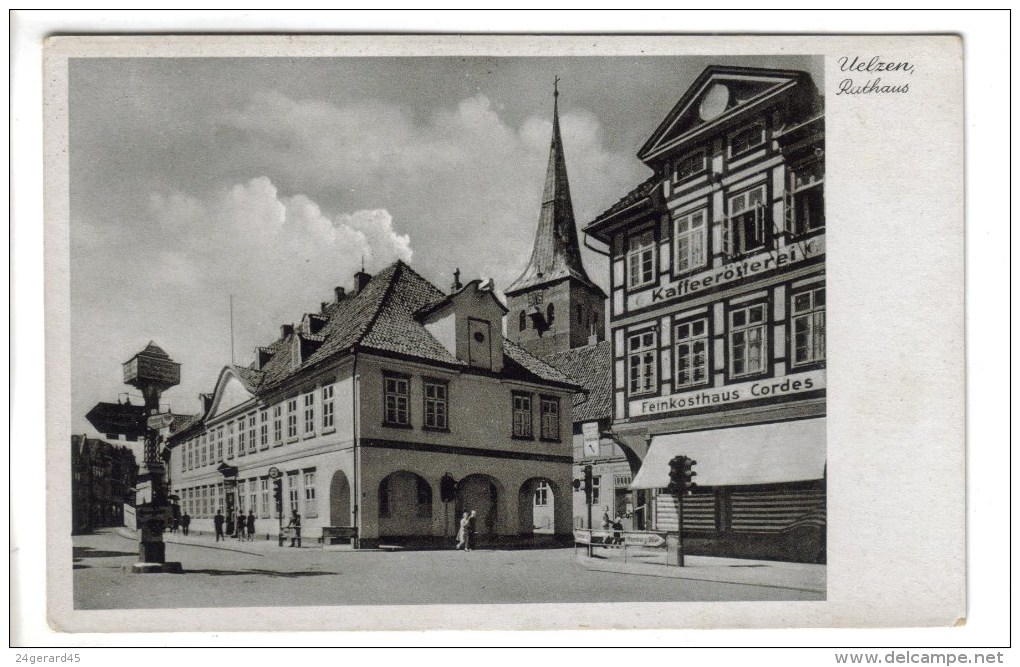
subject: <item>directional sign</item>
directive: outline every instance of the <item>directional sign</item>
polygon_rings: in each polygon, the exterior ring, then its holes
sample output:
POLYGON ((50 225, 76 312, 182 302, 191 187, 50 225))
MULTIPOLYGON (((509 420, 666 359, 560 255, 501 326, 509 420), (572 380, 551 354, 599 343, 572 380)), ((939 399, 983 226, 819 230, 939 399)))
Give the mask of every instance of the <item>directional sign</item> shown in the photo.
POLYGON ((159 430, 170 426, 174 420, 175 415, 168 413, 163 413, 151 416, 147 420, 148 427, 152 429, 159 430))
POLYGON ((146 426, 145 408, 140 405, 101 402, 97 404, 87 413, 86 418, 98 432, 106 434, 118 434, 133 438, 145 436, 146 426))

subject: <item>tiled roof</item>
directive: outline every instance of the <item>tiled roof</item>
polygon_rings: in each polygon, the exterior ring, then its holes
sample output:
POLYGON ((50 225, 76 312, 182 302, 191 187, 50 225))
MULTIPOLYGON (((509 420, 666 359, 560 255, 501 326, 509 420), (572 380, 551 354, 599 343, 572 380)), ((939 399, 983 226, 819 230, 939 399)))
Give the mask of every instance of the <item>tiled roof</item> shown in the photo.
POLYGON ((586 393, 576 393, 573 397, 573 418, 574 422, 593 421, 612 417, 612 374, 611 345, 609 341, 601 341, 592 345, 576 348, 546 356, 544 361, 553 366, 582 386, 586 393))
POLYGON ((535 379, 567 385, 578 385, 571 378, 544 361, 534 356, 516 344, 504 337, 504 371, 521 379, 535 379), (519 375, 523 372, 523 376, 519 375), (527 377, 529 375, 534 378, 527 377))
POLYGON ((170 433, 174 434, 182 432, 192 427, 201 422, 203 416, 199 414, 200 415, 174 415, 174 418, 170 426, 170 433))
POLYGON ((661 179, 657 174, 654 174, 619 200, 608 209, 595 218, 587 227, 590 227, 631 206, 642 199, 649 196, 657 186, 661 179))
POLYGON ((258 389, 264 379, 265 375, 262 371, 257 370, 253 368, 235 365, 229 366, 235 373, 246 385, 248 390, 253 392, 258 389))

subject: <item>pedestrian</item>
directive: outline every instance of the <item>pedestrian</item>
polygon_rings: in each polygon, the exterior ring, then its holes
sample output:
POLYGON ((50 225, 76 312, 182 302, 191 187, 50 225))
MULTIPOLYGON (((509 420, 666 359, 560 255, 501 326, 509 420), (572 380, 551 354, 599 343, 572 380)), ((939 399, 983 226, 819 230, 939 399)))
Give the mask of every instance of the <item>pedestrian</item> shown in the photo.
POLYGON ((297 510, 294 510, 288 526, 293 530, 292 534, 290 547, 301 547, 301 517, 297 510))
POLYGON ((181 518, 181 526, 183 535, 187 536, 189 533, 189 529, 191 520, 191 516, 186 511, 181 518))
POLYGON ((225 536, 228 535, 233 537, 235 534, 235 516, 233 510, 228 510, 225 523, 225 536))
POLYGON ((457 534, 457 541, 455 549, 461 549, 466 547, 467 541, 467 533, 469 522, 469 512, 464 511, 459 523, 459 528, 457 534))
POLYGON ((225 519, 222 510, 218 509, 214 517, 215 541, 225 540, 224 533, 224 523, 225 519))
POLYGON ((256 527, 256 519, 253 510, 249 510, 246 522, 247 541, 252 541, 255 533, 256 527))
POLYGON ((622 534, 623 526, 622 519, 618 514, 612 524, 613 533, 612 542, 619 545, 623 543, 622 534))
POLYGON ((609 512, 609 507, 604 505, 604 510, 601 527, 605 531, 607 531, 603 537, 603 542, 607 544, 611 543, 611 537, 609 531, 612 526, 612 521, 609 512))
POLYGON ((477 512, 473 509, 468 517, 468 523, 466 527, 466 542, 465 551, 471 552, 475 548, 477 520, 477 512))

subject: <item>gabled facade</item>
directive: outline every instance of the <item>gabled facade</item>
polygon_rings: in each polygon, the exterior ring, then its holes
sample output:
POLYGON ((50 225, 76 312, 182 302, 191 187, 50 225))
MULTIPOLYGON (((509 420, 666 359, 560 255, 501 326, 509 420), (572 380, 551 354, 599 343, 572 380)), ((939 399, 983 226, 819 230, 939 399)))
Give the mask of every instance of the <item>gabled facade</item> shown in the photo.
POLYGON ((805 72, 710 66, 700 75, 637 153, 654 174, 586 227, 585 232, 608 247, 611 269, 610 323, 613 364, 613 432, 641 463, 631 486, 646 497, 651 527, 676 531, 676 500, 666 492, 670 458, 682 454, 696 459, 700 490, 685 502, 685 528, 704 540, 699 547, 709 552, 808 560, 824 559, 825 375, 825 246, 823 102, 810 77, 805 72))
POLYGON ((276 536, 278 523, 269 471, 273 466, 283 474, 284 524, 294 510, 302 515, 305 539, 316 540, 325 527, 357 527, 362 543, 440 540, 454 536, 459 511, 477 510, 482 539, 503 541, 533 534, 533 499, 538 488, 547 489, 555 533, 570 531, 570 395, 578 387, 567 377, 501 336, 505 309, 488 285, 475 280, 448 296, 400 261, 373 277, 359 271, 352 291, 336 288, 334 299, 296 326, 284 325, 277 340, 256 350, 254 362, 248 367, 229 366, 222 371, 205 413, 170 436, 172 486, 195 530, 210 530, 215 511, 256 513, 258 534, 276 536), (459 498, 447 504, 440 500, 440 480, 447 472, 459 482, 459 498))

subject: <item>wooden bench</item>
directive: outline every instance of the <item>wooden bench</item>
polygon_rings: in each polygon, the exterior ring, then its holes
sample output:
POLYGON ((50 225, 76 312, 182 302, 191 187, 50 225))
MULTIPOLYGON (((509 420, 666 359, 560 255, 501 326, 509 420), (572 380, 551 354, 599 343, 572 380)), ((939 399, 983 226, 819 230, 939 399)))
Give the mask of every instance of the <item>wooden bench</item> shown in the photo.
POLYGON ((358 531, 357 527, 351 526, 324 526, 322 529, 322 535, 319 541, 324 545, 328 545, 339 544, 344 541, 353 544, 358 535, 358 531))

